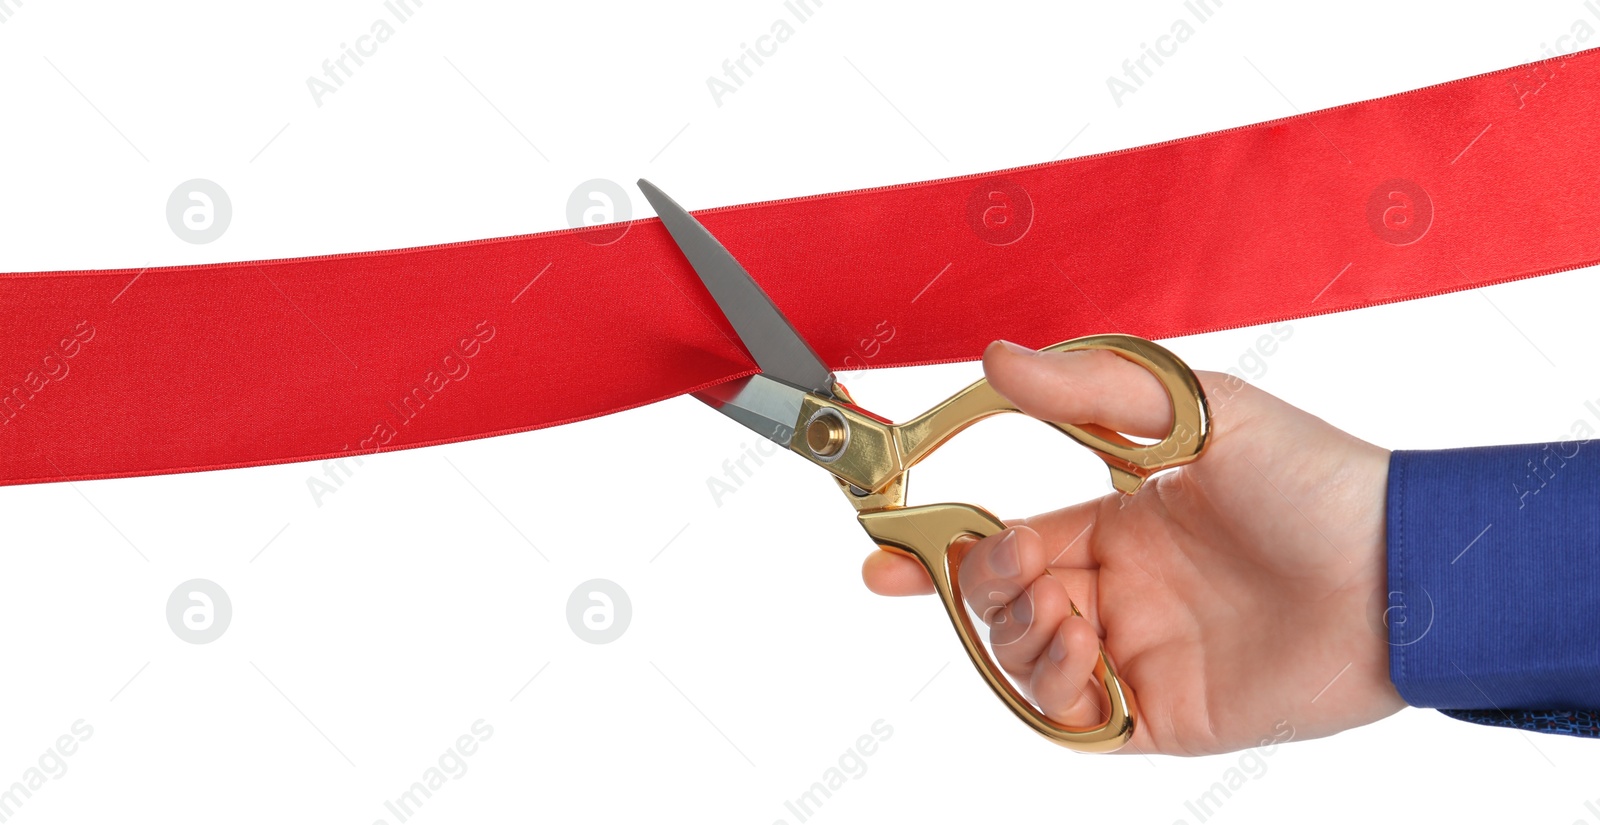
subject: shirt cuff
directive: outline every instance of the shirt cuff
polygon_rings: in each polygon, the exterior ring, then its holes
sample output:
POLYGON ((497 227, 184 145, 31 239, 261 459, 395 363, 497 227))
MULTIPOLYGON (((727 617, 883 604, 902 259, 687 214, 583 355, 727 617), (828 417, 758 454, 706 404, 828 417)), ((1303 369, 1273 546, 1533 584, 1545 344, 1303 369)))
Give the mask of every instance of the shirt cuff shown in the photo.
POLYGON ((1383 616, 1389 635, 1391 679, 1404 699, 1412 706, 1455 709, 1600 708, 1600 441, 1567 441, 1555 443, 1436 451, 1397 451, 1391 454, 1388 494, 1388 599, 1383 616))

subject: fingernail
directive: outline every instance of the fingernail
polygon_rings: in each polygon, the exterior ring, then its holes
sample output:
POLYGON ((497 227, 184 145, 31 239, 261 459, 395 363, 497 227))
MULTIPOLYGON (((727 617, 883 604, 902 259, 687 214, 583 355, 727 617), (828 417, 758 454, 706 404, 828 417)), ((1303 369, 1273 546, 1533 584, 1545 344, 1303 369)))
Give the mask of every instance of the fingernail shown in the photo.
POLYGON ((1012 353, 1022 355, 1035 355, 1036 351, 1012 342, 1003 339, 998 341, 1001 346, 1012 353))
POLYGON ((1065 660, 1067 653, 1066 647, 1061 634, 1058 632, 1055 636, 1048 650, 1048 655, 1051 660, 1058 664, 1065 660))
POLYGON ((1003 577, 1011 577, 1021 575, 1019 542, 1014 531, 1007 531, 995 547, 992 559, 992 569, 999 575, 1003 577))
POLYGON ((1011 604, 1012 617, 1019 626, 1029 626, 1033 617, 1033 607, 1030 594, 1025 592, 1011 604))

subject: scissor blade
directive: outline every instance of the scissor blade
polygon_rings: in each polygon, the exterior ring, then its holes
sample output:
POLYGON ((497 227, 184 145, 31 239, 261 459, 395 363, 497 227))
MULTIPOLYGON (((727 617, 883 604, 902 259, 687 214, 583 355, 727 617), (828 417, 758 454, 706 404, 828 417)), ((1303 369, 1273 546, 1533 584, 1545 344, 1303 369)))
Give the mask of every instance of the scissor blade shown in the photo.
POLYGON ((801 405, 807 393, 785 383, 758 374, 722 384, 694 393, 696 398, 744 425, 756 433, 780 445, 787 446, 799 424, 801 405))
POLYGON ((764 374, 805 390, 832 397, 835 379, 827 367, 743 267, 703 225, 658 188, 641 178, 638 185, 764 374))

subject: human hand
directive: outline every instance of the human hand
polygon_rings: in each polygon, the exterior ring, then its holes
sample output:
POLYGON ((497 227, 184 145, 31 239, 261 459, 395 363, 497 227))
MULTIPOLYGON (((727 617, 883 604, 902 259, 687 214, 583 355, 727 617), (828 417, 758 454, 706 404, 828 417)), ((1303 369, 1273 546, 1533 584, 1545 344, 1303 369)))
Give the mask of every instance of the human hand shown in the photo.
MULTIPOLYGON (((1374 721, 1406 706, 1389 678, 1387 642, 1367 616, 1386 588, 1385 507, 1388 453, 1227 374, 1200 372, 1212 411, 1211 440, 1199 461, 1154 478, 1132 497, 1116 493, 1021 521, 971 546, 958 572, 970 609, 987 623, 996 660, 1021 690, 1058 724, 1097 725, 1107 713, 1092 673, 1101 640, 1120 674, 1134 688, 1139 716, 1128 751, 1196 755, 1241 750, 1279 736, 1287 720, 1296 738, 1315 738, 1374 721)), ((1144 369, 1109 352, 1041 353, 998 341, 985 351, 984 372, 994 388, 1028 414, 1049 421, 1100 425, 1133 436, 1159 438, 1171 428, 1171 407, 1159 382, 1144 369)), ((870 590, 887 596, 932 593, 932 583, 915 559, 879 549, 867 558, 862 574, 870 590)))

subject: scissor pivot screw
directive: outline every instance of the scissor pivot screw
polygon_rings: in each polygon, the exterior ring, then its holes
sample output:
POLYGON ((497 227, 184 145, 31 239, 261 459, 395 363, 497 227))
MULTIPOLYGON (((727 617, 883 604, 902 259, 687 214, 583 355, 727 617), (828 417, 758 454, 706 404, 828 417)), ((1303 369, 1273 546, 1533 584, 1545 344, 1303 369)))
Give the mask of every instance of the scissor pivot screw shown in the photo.
POLYGON ((850 433, 848 423, 836 410, 825 408, 817 411, 807 422, 805 436, 807 447, 814 457, 823 462, 829 462, 838 458, 848 443, 850 433))

